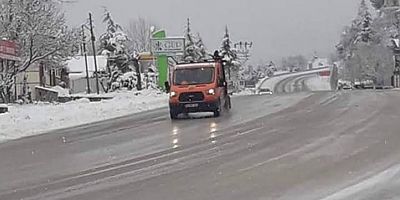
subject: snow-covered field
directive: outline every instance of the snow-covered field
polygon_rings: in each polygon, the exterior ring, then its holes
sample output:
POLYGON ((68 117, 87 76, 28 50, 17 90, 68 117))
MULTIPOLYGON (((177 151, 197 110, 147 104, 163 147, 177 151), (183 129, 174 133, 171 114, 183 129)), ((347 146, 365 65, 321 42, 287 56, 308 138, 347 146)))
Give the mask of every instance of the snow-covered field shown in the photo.
POLYGON ((80 125, 127 115, 167 106, 168 95, 154 90, 149 91, 142 91, 139 95, 135 92, 127 92, 115 93, 112 100, 90 103, 88 99, 83 99, 76 101, 63 104, 59 104, 41 103, 29 105, 14 105, 9 107, 9 113, 4 114, 0 114, 0 141, 10 140, 42 133, 52 130, 80 125))

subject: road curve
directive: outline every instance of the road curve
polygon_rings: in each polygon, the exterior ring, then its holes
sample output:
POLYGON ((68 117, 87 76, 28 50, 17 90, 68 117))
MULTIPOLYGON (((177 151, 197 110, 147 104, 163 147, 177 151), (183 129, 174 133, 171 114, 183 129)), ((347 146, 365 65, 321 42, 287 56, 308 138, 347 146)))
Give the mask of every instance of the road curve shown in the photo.
POLYGON ((308 74, 306 75, 301 75, 289 77, 282 80, 277 83, 273 89, 275 93, 279 94, 284 93, 303 92, 310 91, 306 84, 306 80, 316 76, 316 74, 308 74))
POLYGON ((400 160, 399 109, 397 103, 400 99, 398 91, 355 91, 339 93, 327 92, 290 94, 271 96, 259 96, 239 97, 234 99, 234 110, 217 119, 196 115, 194 119, 185 119, 172 122, 168 119, 167 110, 163 109, 95 124, 57 131, 53 133, 0 144, 0 199, 52 199, 90 200, 105 199, 121 200, 132 199, 150 200, 157 199, 175 200, 180 199, 190 200, 205 199, 322 199, 326 200, 339 199, 395 199, 400 197, 396 190, 399 181, 392 182, 398 177, 400 160), (296 99, 303 99, 299 102, 292 103, 296 99), (373 187, 376 184, 388 187, 373 187))

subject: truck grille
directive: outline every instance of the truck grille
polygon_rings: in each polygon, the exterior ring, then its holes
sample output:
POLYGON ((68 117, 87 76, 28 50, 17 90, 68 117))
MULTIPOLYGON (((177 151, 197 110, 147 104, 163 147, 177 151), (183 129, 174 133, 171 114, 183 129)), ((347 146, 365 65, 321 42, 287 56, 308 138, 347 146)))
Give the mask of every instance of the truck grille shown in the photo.
POLYGON ((182 93, 179 97, 179 101, 182 102, 190 102, 203 101, 204 99, 204 94, 201 92, 194 92, 190 93, 182 93))

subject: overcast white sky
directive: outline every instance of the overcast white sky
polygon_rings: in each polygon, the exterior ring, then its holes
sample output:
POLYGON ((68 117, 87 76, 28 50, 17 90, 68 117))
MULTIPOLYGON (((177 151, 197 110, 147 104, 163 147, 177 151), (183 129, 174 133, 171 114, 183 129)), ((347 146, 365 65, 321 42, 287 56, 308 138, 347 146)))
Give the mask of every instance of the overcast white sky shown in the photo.
POLYGON ((130 20, 140 16, 152 20, 167 30, 167 34, 174 36, 182 35, 187 16, 191 18, 193 30, 201 33, 207 47, 211 51, 220 46, 225 26, 228 24, 233 41, 245 40, 253 41, 254 45, 252 61, 257 62, 261 60, 269 60, 280 61, 281 57, 297 54, 303 54, 310 57, 315 51, 322 57, 334 51, 334 46, 337 42, 343 26, 348 25, 357 13, 357 8, 360 0, 140 0, 77 0, 77 2, 66 7, 68 20, 73 25, 78 25, 85 21, 88 11, 93 12, 98 30, 101 26, 100 24, 103 11, 102 6, 106 6, 112 13, 115 19, 119 24, 124 25, 130 20))

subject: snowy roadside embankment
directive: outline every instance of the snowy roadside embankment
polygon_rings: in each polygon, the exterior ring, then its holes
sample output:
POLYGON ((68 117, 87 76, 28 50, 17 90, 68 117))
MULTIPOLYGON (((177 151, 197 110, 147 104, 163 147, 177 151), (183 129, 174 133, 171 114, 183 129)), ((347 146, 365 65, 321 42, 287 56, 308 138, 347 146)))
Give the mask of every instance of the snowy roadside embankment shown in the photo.
POLYGON ((168 102, 168 95, 154 90, 149 91, 135 92, 123 92, 113 94, 114 98, 111 100, 90 103, 88 99, 83 99, 63 104, 59 104, 41 103, 29 105, 15 105, 9 106, 9 113, 4 114, 0 114, 0 141, 10 140, 42 133, 52 130, 76 126, 114 118, 136 113, 150 110, 166 106, 168 102))
POLYGON ((257 87, 260 88, 267 88, 273 90, 278 83, 288 78, 293 77, 304 75, 306 75, 316 73, 327 70, 327 68, 320 68, 322 69, 318 69, 309 71, 300 72, 296 73, 288 74, 285 75, 272 77, 268 79, 266 79, 257 87))
POLYGON ((312 77, 306 80, 305 83, 310 90, 313 91, 329 91, 331 90, 330 79, 331 78, 327 77, 315 76, 316 77, 312 77))

